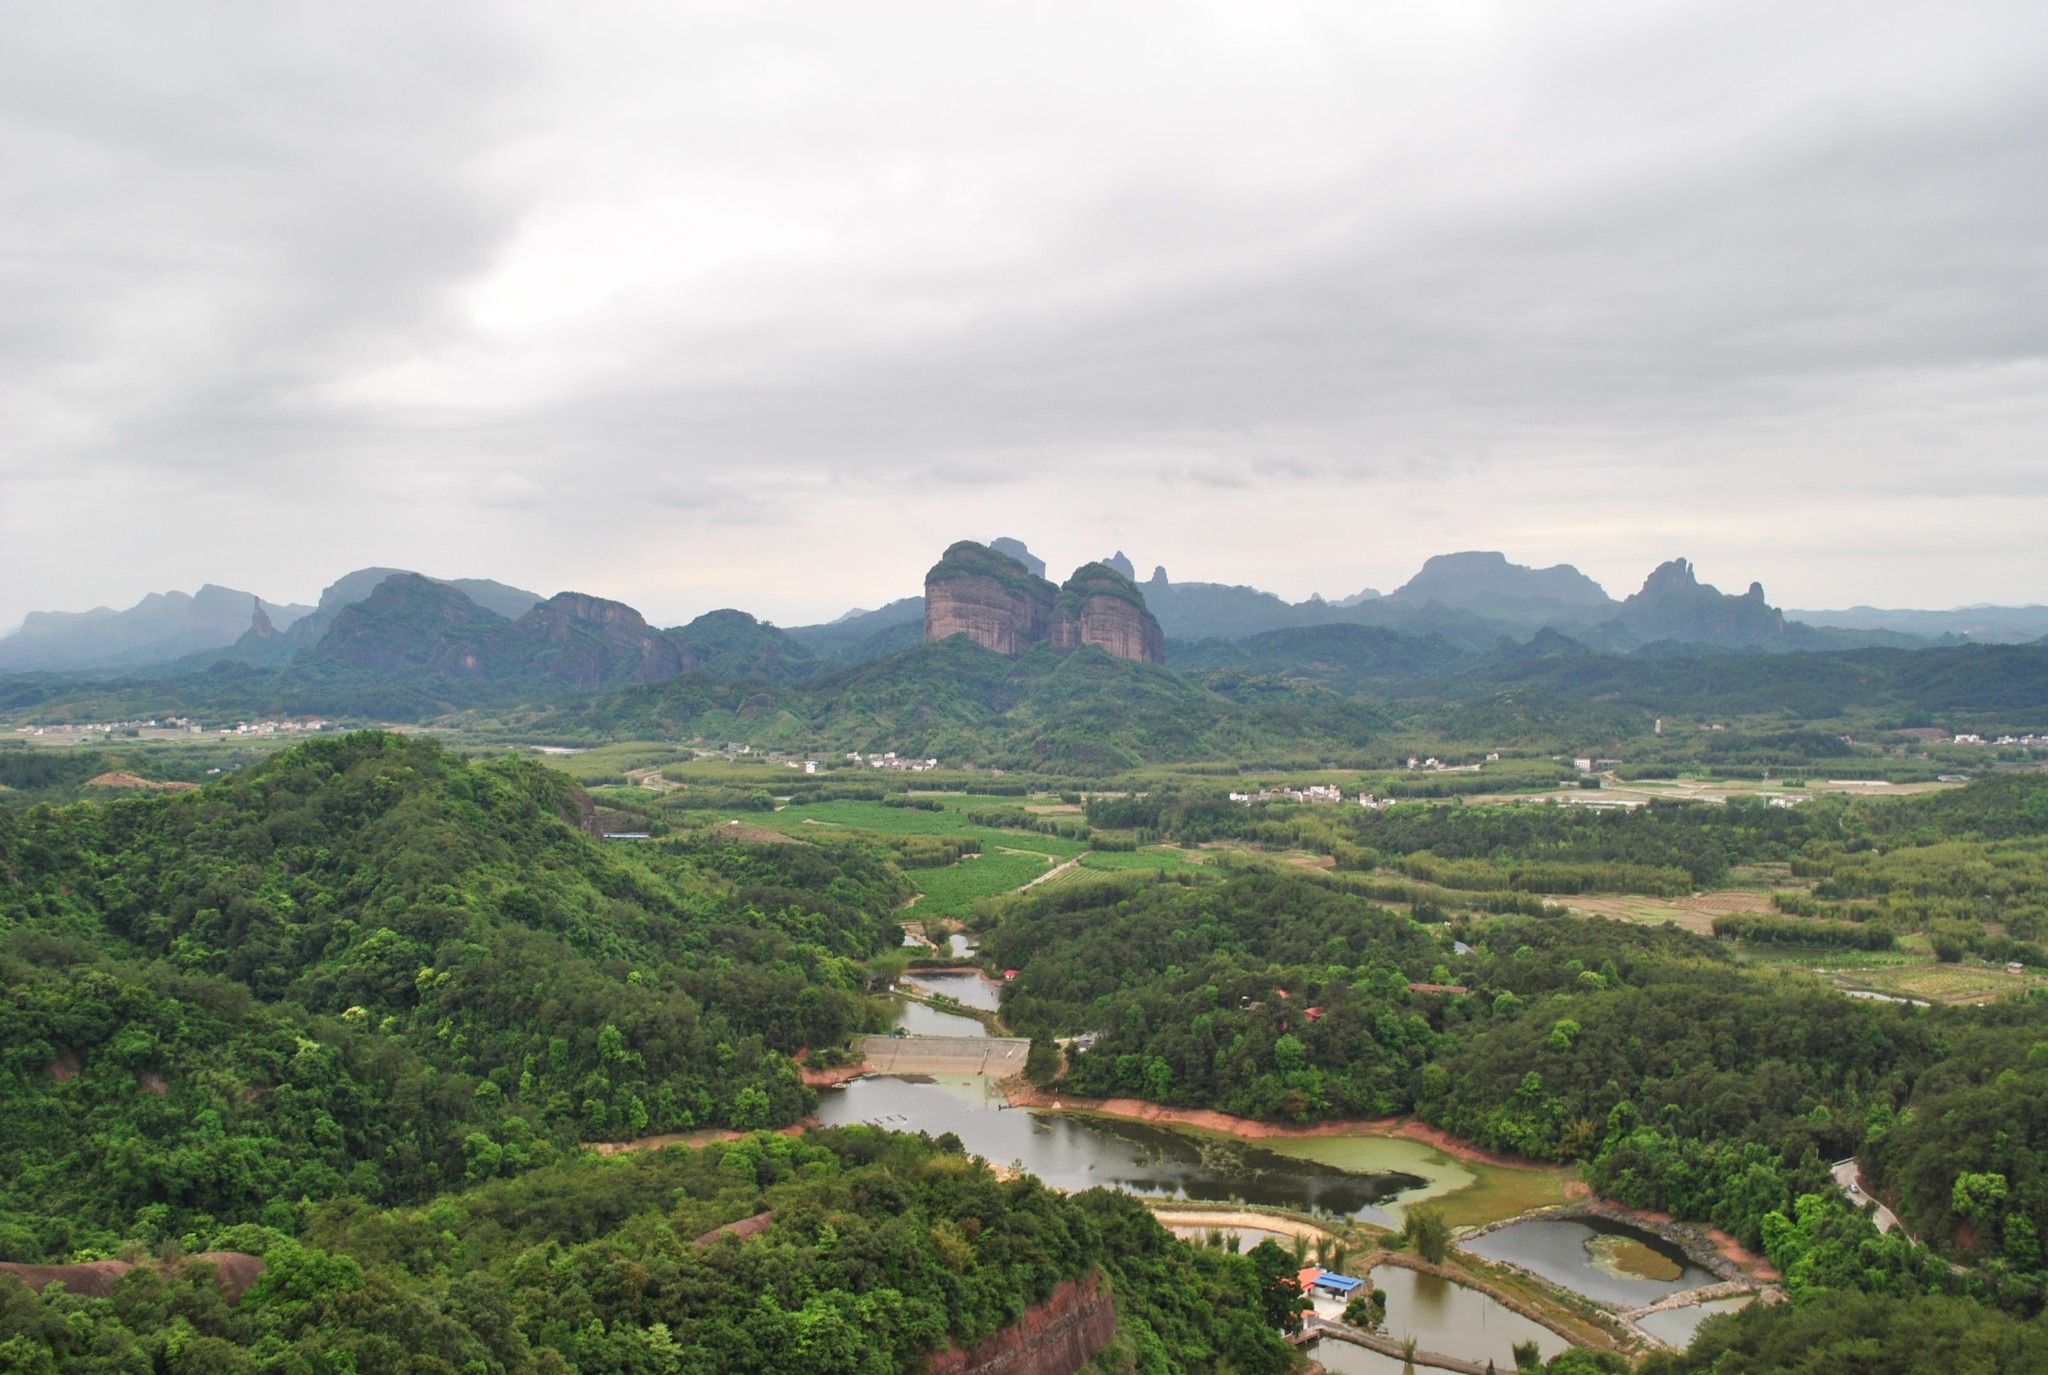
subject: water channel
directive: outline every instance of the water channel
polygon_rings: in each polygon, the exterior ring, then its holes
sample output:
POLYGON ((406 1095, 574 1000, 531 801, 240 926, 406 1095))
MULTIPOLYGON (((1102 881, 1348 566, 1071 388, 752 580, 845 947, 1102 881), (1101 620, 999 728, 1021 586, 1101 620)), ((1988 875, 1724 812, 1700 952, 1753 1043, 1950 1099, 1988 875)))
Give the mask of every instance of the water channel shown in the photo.
POLYGON ((1716 1277, 1690 1261, 1681 1249, 1648 1232, 1603 1218, 1544 1219, 1515 1223, 1461 1244, 1465 1249, 1489 1259, 1512 1263, 1595 1301, 1625 1309, 1647 1306, 1676 1292, 1716 1282, 1716 1277))

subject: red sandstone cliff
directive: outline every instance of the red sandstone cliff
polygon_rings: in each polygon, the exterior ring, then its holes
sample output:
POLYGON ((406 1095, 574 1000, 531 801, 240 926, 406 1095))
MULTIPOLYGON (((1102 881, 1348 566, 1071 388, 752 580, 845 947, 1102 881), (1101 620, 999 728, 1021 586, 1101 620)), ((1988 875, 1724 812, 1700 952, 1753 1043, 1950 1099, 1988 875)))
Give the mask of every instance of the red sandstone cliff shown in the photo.
POLYGON ((960 633, 982 647, 1015 658, 1042 641, 1065 653, 1088 644, 1123 660, 1164 663, 1164 636, 1134 583, 1103 564, 1084 565, 1061 589, 1032 574, 1018 560, 965 540, 950 547, 928 575, 925 593, 925 640, 932 643, 960 633))
POLYGON ((1055 630, 1054 645, 1066 651, 1084 645, 1097 647, 1119 659, 1160 664, 1165 660, 1164 632, 1146 609, 1114 596, 1094 595, 1081 601, 1077 611, 1064 611, 1055 630))
POLYGON ((1072 1375, 1110 1343, 1117 1329, 1112 1296, 1098 1273, 1079 1281, 1062 1282, 1046 1300, 1034 1306, 1016 1323, 971 1349, 949 1348, 933 1355, 927 1368, 929 1375, 1072 1375))
POLYGON ((962 633, 979 646, 1015 658, 1053 634, 1058 590, 1049 582, 1033 575, 1017 560, 965 540, 950 547, 928 575, 925 596, 925 641, 934 642, 962 633))

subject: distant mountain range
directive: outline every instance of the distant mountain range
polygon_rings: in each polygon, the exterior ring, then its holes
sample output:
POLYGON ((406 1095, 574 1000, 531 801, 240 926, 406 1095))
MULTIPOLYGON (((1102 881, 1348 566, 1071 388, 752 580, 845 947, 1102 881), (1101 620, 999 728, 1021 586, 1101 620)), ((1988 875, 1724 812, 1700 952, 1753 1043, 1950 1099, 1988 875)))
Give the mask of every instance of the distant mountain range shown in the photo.
POLYGON ((313 611, 312 607, 266 602, 249 592, 207 584, 194 595, 179 591, 151 594, 122 612, 103 607, 83 612, 32 612, 14 634, 0 639, 0 670, 19 671, 56 670, 92 671, 119 670, 174 661, 191 653, 228 646, 260 615, 277 629, 291 626, 313 611))
MULTIPOLYGON (((658 631, 625 604, 568 592, 552 598, 487 579, 432 579, 409 571, 374 566, 338 578, 309 609, 210 584, 195 593, 154 593, 126 611, 33 612, 17 632, 0 639, 0 672, 195 672, 224 662, 258 669, 300 663, 427 668, 450 677, 554 679, 583 684, 655 680, 667 673, 725 668, 786 680, 830 662, 863 663, 901 652, 924 639, 926 599, 910 596, 824 624, 780 630, 738 610, 715 611, 684 627, 658 631)), ((1131 578, 1139 607, 1164 632, 1170 663, 1204 641, 1241 641, 1325 624, 1373 627, 1474 652, 1549 631, 1588 651, 1664 658, 1736 651, 1784 651, 2031 641, 2048 634, 2048 607, 1973 607, 1947 611, 1880 610, 1782 611, 1769 605, 1759 584, 1733 595, 1699 582, 1687 560, 1673 559, 1651 572, 1638 592, 1620 601, 1569 564, 1540 569, 1512 563, 1498 551, 1467 551, 1431 557, 1409 581, 1385 596, 1370 588, 1332 602, 1316 596, 1298 604, 1250 586, 1171 581, 1161 566, 1143 583, 1121 549, 1098 563, 1118 585, 1131 578)), ((1045 564, 1016 538, 1002 537, 984 546, 1042 580, 1045 564)))
POLYGON ((656 628, 629 605, 573 591, 543 599, 515 588, 376 568, 336 581, 313 610, 271 608, 250 595, 233 642, 138 668, 0 677, 0 711, 54 720, 125 720, 177 714, 210 720, 300 716, 424 722, 467 710, 573 736, 743 740, 764 745, 904 750, 1012 762, 1053 759, 1104 769, 1253 748, 1279 752, 1368 739, 1388 712, 1427 711, 1441 729, 1509 736, 1528 725, 1587 739, 1666 715, 1774 710, 1809 720, 1863 705, 1910 717, 1966 712, 1970 723, 2033 728, 2048 709, 2048 645, 1943 645, 1881 629, 1822 629, 1787 619, 1754 585, 1737 596, 1700 583, 1684 559, 1660 565, 1631 597, 1615 602, 1571 569, 1523 569, 1496 555, 1446 556, 1391 595, 1292 604, 1255 589, 1126 579, 1114 557, 1086 564, 1058 589, 994 546, 962 541, 932 569, 926 593, 828 624, 785 631, 734 608, 710 612, 680 627, 656 628), (1221 625, 1240 633, 1166 639, 1157 622, 1221 625))
MULTIPOLYGON (((1409 581, 1385 597, 1370 588, 1332 602, 1317 596, 1296 604, 1254 587, 1206 582, 1173 582, 1161 566, 1137 587, 1171 645, 1212 640, 1240 640, 1286 629, 1338 624, 1375 626, 1409 636, 1433 636, 1472 650, 1486 649, 1504 638, 1520 641, 1545 628, 1562 633, 1589 650, 1668 657, 1702 652, 1818 650, 1878 646, 1906 648, 1953 642, 1967 630, 1938 622, 1946 613, 1917 613, 1933 618, 1922 632, 1887 623, 1810 624, 1770 606, 1757 583, 1738 596, 1699 582, 1689 561, 1677 558, 1652 571, 1639 591, 1617 602, 1593 580, 1568 564, 1540 569, 1511 563, 1499 552, 1470 551, 1435 556, 1409 581)), ((905 598, 875 612, 852 613, 825 626, 799 627, 787 632, 823 657, 859 662, 881 657, 913 644, 924 608, 920 598, 905 598)), ((1985 628, 1968 638, 2024 641, 2048 632, 2048 616, 2039 631, 2027 635, 2023 612, 2007 623, 1985 612, 1971 622, 1985 628)), ((1045 567, 1021 542, 1006 537, 987 546, 1033 568, 1045 567)), ((1120 550, 1100 563, 1128 577, 1133 564, 1120 550)))

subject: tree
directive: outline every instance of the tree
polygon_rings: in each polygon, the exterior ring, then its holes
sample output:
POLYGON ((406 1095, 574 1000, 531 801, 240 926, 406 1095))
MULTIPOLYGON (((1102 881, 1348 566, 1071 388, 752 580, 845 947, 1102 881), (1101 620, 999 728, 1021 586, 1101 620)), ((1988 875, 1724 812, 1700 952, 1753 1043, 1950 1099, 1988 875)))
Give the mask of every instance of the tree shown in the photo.
POLYGON ((1442 1212, 1438 1209, 1417 1207, 1406 1214, 1402 1235, 1404 1240, 1413 1246, 1421 1257, 1433 1264, 1441 1264, 1448 1252, 1450 1228, 1442 1212))
POLYGON ((1298 1269, 1293 1259, 1272 1240, 1267 1238, 1245 1255, 1256 1276, 1261 1308, 1268 1325, 1291 1335, 1301 1330, 1301 1314, 1311 1306, 1300 1287, 1298 1269))
POLYGON ((1376 1331, 1384 1324, 1387 1311, 1387 1295, 1385 1290, 1370 1288, 1357 1292, 1347 1303, 1342 1317, 1346 1323, 1371 1331, 1376 1331))

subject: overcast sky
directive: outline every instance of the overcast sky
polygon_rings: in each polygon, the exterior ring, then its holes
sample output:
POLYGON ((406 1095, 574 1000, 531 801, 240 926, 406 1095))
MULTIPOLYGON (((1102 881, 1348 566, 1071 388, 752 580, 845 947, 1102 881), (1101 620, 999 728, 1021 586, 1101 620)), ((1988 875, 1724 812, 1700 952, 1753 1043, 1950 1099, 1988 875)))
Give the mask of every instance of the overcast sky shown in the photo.
POLYGON ((1795 607, 2048 601, 2048 4, 2015 3, 1615 3, 1059 4, 33 4, 0 2, 0 623, 214 581, 287 602, 370 563, 617 597, 665 625, 728 604, 792 625, 908 594, 950 540, 1021 536, 1061 574, 1116 547, 1180 580, 1246 581, 1295 598, 1398 586, 1430 553, 1485 547, 1533 564, 1571 561, 1623 596, 1661 559, 1690 556, 1703 579, 1795 607))

